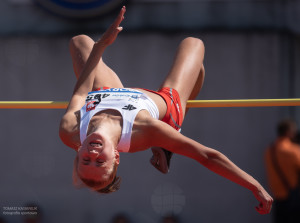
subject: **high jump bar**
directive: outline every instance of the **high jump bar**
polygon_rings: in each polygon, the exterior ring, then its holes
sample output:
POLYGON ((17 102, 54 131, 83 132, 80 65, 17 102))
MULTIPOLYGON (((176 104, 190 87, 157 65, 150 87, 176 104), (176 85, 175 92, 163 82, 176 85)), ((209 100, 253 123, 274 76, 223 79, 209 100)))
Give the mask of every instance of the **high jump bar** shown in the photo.
MULTIPOLYGON (((290 99, 245 99, 223 100, 189 100, 187 103, 187 107, 192 108, 215 107, 261 107, 284 106, 300 106, 300 98, 294 98, 290 99)), ((0 101, 0 109, 66 109, 69 102, 65 101, 0 101)))

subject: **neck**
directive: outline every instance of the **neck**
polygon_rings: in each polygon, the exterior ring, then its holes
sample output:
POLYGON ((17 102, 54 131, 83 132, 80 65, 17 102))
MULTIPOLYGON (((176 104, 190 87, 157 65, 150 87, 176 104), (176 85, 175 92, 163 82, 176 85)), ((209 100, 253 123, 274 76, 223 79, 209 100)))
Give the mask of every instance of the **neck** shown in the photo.
POLYGON ((121 136, 122 128, 122 118, 121 114, 117 111, 112 110, 108 110, 95 115, 90 121, 88 129, 87 134, 88 135, 94 132, 98 132, 104 135, 105 135, 115 142, 116 147, 117 146, 119 142, 121 136))
POLYGON ((291 141, 291 138, 288 136, 280 136, 282 137, 278 137, 278 141, 291 141))

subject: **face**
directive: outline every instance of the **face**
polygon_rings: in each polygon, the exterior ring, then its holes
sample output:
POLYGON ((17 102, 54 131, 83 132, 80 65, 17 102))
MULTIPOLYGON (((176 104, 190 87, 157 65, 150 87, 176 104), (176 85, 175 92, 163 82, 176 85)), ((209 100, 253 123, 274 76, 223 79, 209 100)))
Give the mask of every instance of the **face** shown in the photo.
POLYGON ((81 177, 92 180, 97 181, 108 181, 109 177, 115 162, 119 165, 119 154, 115 147, 113 143, 109 138, 104 135, 97 133, 91 133, 86 139, 83 143, 83 145, 79 148, 78 153, 78 173, 81 177))

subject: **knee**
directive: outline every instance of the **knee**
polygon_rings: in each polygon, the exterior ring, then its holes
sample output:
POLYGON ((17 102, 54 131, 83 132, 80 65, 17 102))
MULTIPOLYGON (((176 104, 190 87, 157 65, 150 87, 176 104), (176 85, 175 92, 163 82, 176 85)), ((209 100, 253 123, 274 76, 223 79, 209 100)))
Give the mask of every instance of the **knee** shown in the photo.
POLYGON ((83 35, 79 35, 72 37, 69 43, 69 47, 71 51, 72 50, 78 48, 83 47, 87 45, 88 45, 89 42, 94 42, 89 36, 85 35, 81 34, 83 35))
POLYGON ((183 40, 182 40, 181 44, 188 46, 190 46, 192 49, 197 50, 204 51, 204 44, 202 40, 198 38, 192 37, 188 37, 183 40))

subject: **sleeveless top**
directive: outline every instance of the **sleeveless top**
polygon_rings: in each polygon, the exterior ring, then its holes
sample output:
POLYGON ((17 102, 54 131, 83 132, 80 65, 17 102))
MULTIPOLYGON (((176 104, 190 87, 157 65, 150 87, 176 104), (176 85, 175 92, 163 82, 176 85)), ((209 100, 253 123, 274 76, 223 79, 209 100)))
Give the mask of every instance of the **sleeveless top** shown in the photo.
POLYGON ((119 152, 128 152, 130 147, 132 129, 135 118, 139 111, 144 109, 148 111, 153 118, 158 119, 159 117, 159 111, 154 101, 144 93, 134 89, 126 88, 111 88, 109 89, 89 92, 84 106, 81 108, 80 113, 81 117, 80 124, 80 138, 82 145, 87 136, 87 132, 89 123, 93 116, 100 112, 104 110, 110 109, 119 111, 122 117, 123 121, 122 131, 120 140, 117 148, 119 152))

